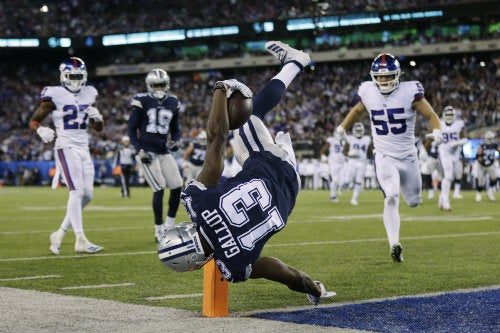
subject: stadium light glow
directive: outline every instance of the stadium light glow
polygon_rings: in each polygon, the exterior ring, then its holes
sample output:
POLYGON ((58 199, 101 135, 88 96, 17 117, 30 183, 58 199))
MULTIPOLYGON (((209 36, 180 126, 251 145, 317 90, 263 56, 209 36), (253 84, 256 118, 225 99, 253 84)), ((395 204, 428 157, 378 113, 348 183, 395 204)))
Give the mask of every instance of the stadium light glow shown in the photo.
POLYGON ((184 29, 178 29, 176 30, 171 30, 159 31, 147 32, 124 34, 104 35, 102 38, 102 42, 103 46, 111 46, 133 44, 147 43, 156 42, 167 41, 182 40, 186 39, 184 29))
POLYGON ((40 40, 37 38, 0 38, 0 47, 38 47, 40 44, 40 40))

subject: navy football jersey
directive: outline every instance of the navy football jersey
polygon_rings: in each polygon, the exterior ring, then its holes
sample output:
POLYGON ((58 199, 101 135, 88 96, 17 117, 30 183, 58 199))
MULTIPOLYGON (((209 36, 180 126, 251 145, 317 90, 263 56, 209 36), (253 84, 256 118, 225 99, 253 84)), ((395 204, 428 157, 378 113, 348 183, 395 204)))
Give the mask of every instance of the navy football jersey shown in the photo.
POLYGON ((495 156, 498 150, 498 145, 497 143, 493 143, 489 144, 485 142, 480 143, 480 145, 482 149, 482 161, 480 161, 480 164, 487 167, 491 165, 495 162, 495 156))
POLYGON ((134 96, 132 103, 132 109, 128 124, 128 134, 133 145, 138 152, 141 149, 160 154, 164 154, 169 152, 167 145, 168 134, 170 133, 172 141, 178 141, 180 138, 179 113, 180 103, 176 96, 169 94, 162 100, 158 100, 147 93, 141 93, 134 96))
POLYGON ((189 161, 194 165, 199 166, 203 165, 205 159, 206 149, 206 145, 202 145, 198 142, 194 142, 193 145, 193 150, 189 157, 189 161))
POLYGON ((242 169, 236 176, 217 186, 207 187, 195 180, 189 182, 181 195, 181 200, 188 214, 193 222, 197 223, 203 236, 214 250, 213 256, 220 271, 229 282, 238 282, 247 280, 251 272, 251 265, 259 258, 263 247, 269 238, 284 227, 294 206, 299 187, 297 176, 293 166, 268 152, 253 153, 245 162, 242 169))

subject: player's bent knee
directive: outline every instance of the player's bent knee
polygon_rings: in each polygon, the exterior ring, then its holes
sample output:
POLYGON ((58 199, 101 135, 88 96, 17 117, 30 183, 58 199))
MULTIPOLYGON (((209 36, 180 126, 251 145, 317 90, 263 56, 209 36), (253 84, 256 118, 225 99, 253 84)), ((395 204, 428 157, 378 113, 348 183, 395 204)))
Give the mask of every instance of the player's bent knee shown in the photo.
POLYGON ((399 204, 399 200, 397 196, 387 196, 384 200, 384 201, 386 205, 395 206, 399 204))

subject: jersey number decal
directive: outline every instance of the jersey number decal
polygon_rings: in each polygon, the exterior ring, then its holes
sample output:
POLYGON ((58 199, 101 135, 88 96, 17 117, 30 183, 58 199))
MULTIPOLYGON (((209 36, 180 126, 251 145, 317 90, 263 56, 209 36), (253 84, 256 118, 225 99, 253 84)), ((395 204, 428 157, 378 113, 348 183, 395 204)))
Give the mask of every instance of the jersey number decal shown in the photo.
POLYGON ((247 250, 252 250, 257 242, 273 231, 277 231, 283 228, 285 224, 277 208, 272 205, 272 198, 264 182, 260 180, 254 179, 232 190, 221 198, 221 208, 230 224, 236 227, 241 227, 250 221, 248 214, 248 210, 259 207, 266 215, 263 220, 258 222, 253 228, 238 237, 239 242, 241 247, 247 250))
POLYGON ((63 118, 63 125, 65 130, 69 130, 80 129, 84 130, 87 129, 87 121, 88 115, 86 112, 81 123, 78 120, 78 112, 87 109, 88 105, 65 105, 63 108, 64 115, 63 118))
POLYGON ((147 111, 148 119, 148 123, 146 129, 147 132, 149 133, 168 134, 169 130, 170 123, 172 118, 172 110, 151 108, 147 111))
POLYGON ((379 110, 371 110, 371 119, 374 126, 378 135, 385 135, 389 134, 389 130, 393 134, 398 134, 405 133, 407 128, 406 121, 405 119, 397 119, 397 115, 405 113, 403 108, 393 108, 395 109, 379 110), (385 121, 385 111, 387 111, 387 117, 388 121, 385 121))

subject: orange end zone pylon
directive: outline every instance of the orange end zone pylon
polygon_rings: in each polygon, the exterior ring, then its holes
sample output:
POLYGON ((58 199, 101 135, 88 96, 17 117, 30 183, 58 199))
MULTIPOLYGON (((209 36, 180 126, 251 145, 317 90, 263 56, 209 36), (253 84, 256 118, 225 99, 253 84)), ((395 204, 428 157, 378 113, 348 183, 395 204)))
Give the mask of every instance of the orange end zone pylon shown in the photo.
POLYGON ((203 316, 208 317, 228 317, 228 282, 223 277, 217 267, 213 259, 204 265, 203 280, 203 316))

